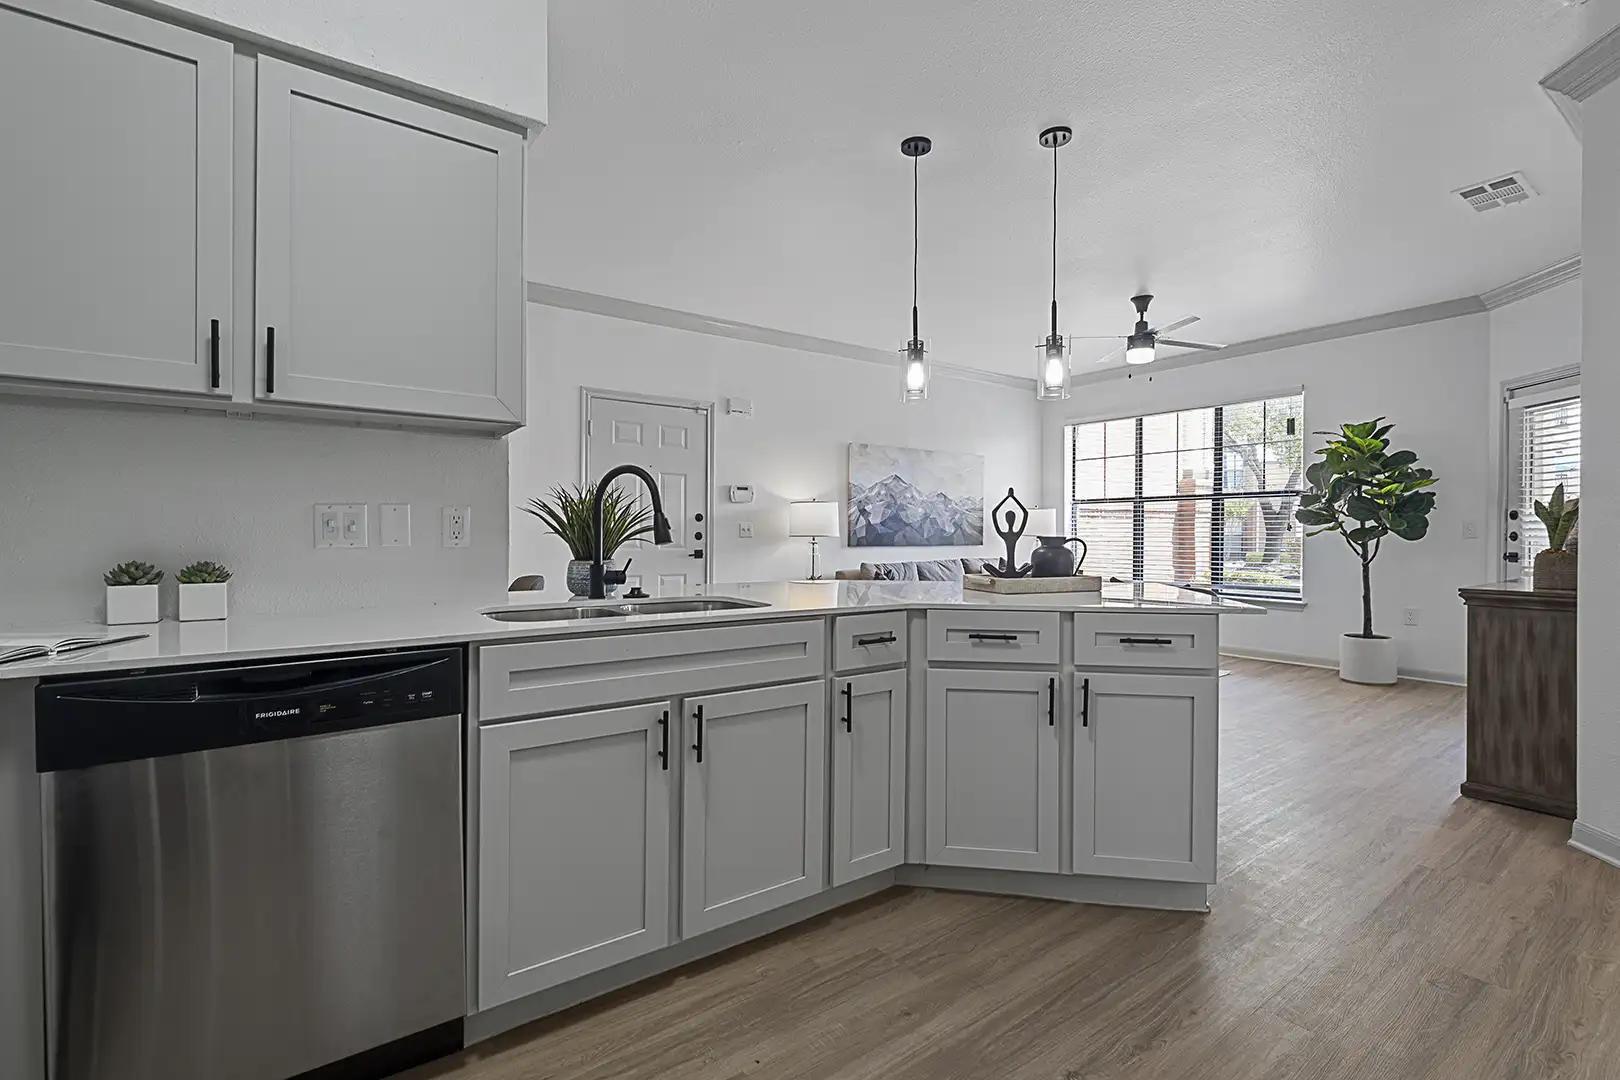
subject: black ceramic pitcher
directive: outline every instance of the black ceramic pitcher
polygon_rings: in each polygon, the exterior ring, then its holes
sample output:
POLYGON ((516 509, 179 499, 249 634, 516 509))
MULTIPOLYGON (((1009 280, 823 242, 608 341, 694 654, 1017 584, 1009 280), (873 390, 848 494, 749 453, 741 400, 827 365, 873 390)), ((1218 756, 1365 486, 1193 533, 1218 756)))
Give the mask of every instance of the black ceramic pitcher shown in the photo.
POLYGON ((1032 577, 1042 578, 1071 576, 1077 573, 1086 556, 1087 546, 1084 540, 1078 537, 1056 537, 1040 536, 1039 545, 1031 554, 1032 577), (1067 545, 1071 543, 1079 543, 1080 551, 1078 560, 1067 545))

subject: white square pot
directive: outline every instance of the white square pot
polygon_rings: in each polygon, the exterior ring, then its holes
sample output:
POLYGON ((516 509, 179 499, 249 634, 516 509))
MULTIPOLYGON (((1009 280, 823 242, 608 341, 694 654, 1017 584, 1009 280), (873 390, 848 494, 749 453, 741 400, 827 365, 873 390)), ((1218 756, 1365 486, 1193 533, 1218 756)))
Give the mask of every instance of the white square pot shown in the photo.
POLYGON ((224 620, 228 613, 228 582, 210 583, 180 583, 179 588, 179 620, 186 621, 224 620))
POLYGON ((106 621, 107 625, 150 624, 159 622, 159 586, 155 584, 130 586, 106 586, 106 621))

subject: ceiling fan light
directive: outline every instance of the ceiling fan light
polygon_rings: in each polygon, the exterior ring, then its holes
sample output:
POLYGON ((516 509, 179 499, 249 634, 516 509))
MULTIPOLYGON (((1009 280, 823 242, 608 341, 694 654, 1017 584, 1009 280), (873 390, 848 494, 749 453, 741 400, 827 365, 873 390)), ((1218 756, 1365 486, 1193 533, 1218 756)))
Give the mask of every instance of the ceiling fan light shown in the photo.
POLYGON ((1129 337, 1125 358, 1126 363, 1130 365, 1145 365, 1153 362, 1155 358, 1155 340, 1152 334, 1134 334, 1129 337))
POLYGON ((1064 338, 1052 333, 1042 344, 1037 346, 1037 399, 1042 400, 1063 400, 1069 397, 1070 366, 1064 338))

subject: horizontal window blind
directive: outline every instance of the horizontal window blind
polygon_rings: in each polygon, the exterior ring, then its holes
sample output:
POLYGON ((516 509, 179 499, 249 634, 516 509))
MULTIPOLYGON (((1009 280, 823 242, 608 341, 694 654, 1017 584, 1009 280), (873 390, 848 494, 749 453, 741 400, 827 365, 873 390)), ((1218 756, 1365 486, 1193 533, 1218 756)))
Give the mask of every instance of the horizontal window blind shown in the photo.
POLYGON ((1108 577, 1204 585, 1220 592, 1296 598, 1301 594, 1302 532, 1293 520, 1303 481, 1303 397, 1296 395, 1136 417, 1069 425, 1065 431, 1066 493, 1070 528, 1088 544, 1087 570, 1108 577))
POLYGON ((1521 512, 1524 541, 1523 557, 1526 574, 1532 573, 1535 555, 1546 548, 1547 542, 1546 530, 1534 513, 1534 503, 1547 501, 1561 482, 1567 498, 1577 498, 1580 493, 1580 459, 1581 401, 1577 396, 1531 404, 1516 410, 1519 446, 1516 493, 1511 501, 1521 512))

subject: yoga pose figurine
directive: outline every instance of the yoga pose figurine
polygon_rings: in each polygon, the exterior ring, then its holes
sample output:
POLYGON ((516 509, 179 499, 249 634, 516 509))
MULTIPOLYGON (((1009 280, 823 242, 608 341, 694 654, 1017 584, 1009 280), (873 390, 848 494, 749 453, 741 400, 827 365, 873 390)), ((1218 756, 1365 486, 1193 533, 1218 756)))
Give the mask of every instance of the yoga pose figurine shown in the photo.
POLYGON ((986 573, 992 576, 1008 579, 1026 577, 1031 569, 1029 564, 1018 566, 1016 560, 1016 546, 1029 522, 1029 509, 1015 496, 1014 489, 1009 488, 1006 497, 994 507, 991 517, 996 533, 1005 542, 1007 553, 999 568, 987 566, 986 573), (1002 529, 999 519, 1002 509, 1010 501, 1017 507, 1016 511, 1009 509, 1006 513, 1006 530, 1002 529), (1017 516, 1022 512, 1022 520, 1017 516))

